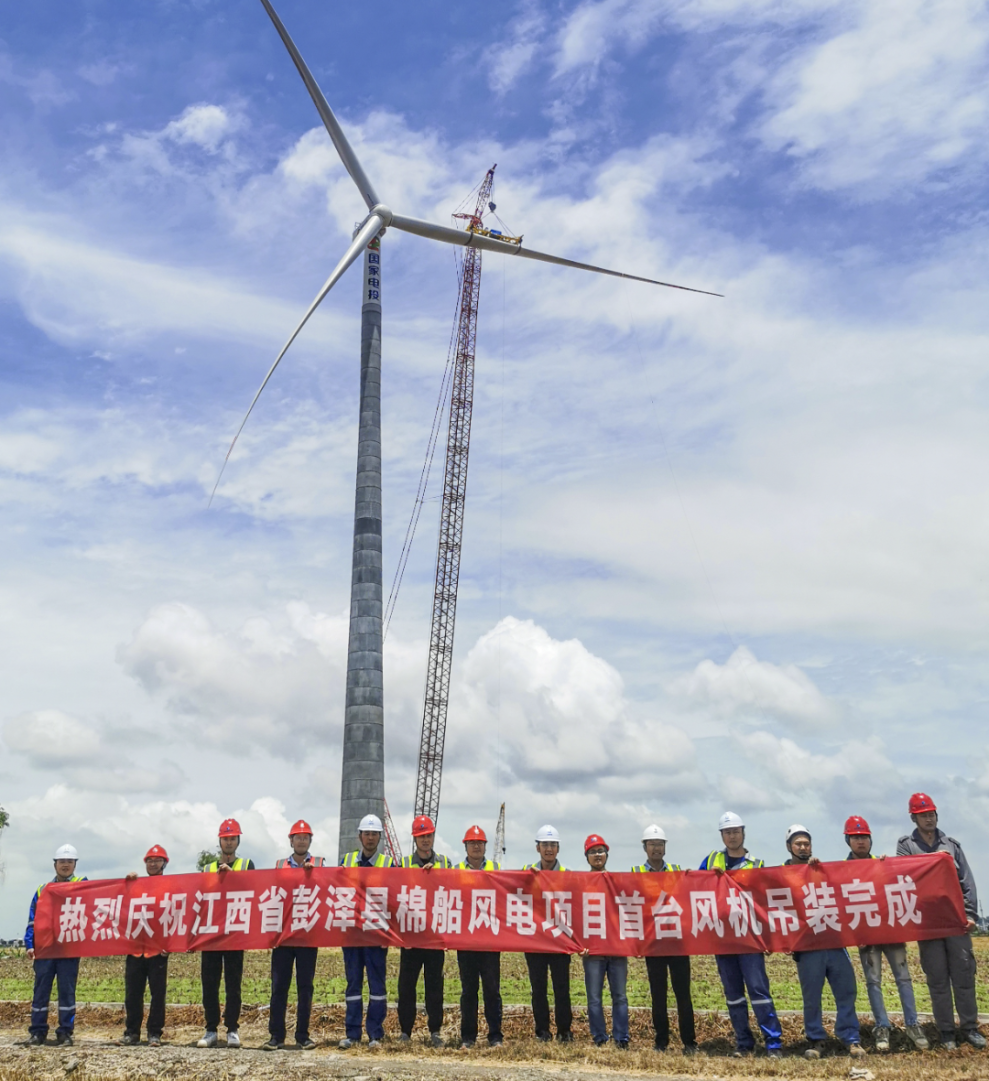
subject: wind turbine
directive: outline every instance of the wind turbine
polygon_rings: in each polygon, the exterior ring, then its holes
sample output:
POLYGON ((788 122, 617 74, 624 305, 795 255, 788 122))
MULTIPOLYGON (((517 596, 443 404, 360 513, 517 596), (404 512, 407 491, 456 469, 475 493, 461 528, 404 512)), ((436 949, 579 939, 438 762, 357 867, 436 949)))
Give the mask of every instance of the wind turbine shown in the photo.
POLYGON ((712 296, 720 294, 598 267, 523 247, 521 238, 500 237, 485 230, 460 230, 397 214, 382 202, 302 56, 269 0, 260 0, 298 70, 342 162, 369 211, 355 231, 353 240, 275 359, 251 403, 227 452, 220 475, 253 409, 282 358, 324 298, 362 253, 364 257, 364 282, 362 299, 360 405, 350 619, 343 747, 339 847, 341 853, 352 848, 359 820, 366 814, 384 815, 384 752, 382 637, 382 562, 380 381, 382 300, 380 239, 389 227, 446 244, 479 249, 712 296))

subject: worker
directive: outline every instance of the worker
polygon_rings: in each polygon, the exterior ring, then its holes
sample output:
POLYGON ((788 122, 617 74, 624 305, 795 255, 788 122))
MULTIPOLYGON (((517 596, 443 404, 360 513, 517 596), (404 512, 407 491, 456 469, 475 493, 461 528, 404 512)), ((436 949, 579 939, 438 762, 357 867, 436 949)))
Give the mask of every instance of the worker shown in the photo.
MULTIPOLYGON (((570 955, 566 953, 526 953, 525 955, 529 975, 532 1007, 537 1039, 544 1042, 552 1041, 548 996, 548 976, 552 977, 555 1005, 556 1037, 559 1042, 572 1043, 572 1014, 570 990, 570 955)), ((538 828, 535 847, 540 859, 522 868, 534 872, 553 872, 567 870, 559 861, 560 835, 556 828, 548 824, 538 828)))
MULTIPOLYGON (((268 1052, 284 1049, 286 1033, 286 1012, 294 965, 297 997, 295 1035, 296 1047, 301 1050, 312 1050, 316 1046, 309 1033, 315 971, 318 957, 318 947, 300 946, 277 946, 271 952, 271 992, 269 1016, 269 1040, 261 1047, 268 1052)), ((288 835, 292 848, 291 856, 277 860, 275 869, 307 870, 326 865, 323 857, 314 857, 310 851, 313 833, 312 827, 304 820, 299 820, 291 828, 288 835)))
MULTIPOLYGON (((689 956, 661 955, 647 955, 645 959, 651 994, 655 1050, 665 1052, 669 1044, 668 983, 671 984, 676 1001, 678 1026, 684 1055, 693 1055, 697 1053, 695 1021, 690 989, 691 971, 689 956)), ((667 842, 665 831, 657 824, 651 824, 644 829, 641 839, 647 862, 633 867, 631 871, 639 873, 682 871, 681 865, 668 863, 665 859, 667 842)))
MULTIPOLYGON (((397 1010, 400 1029, 400 1042, 409 1043, 417 1012, 417 988, 420 972, 423 973, 425 1003, 430 1045, 438 1048, 443 1046, 441 1031, 443 1020, 445 954, 443 950, 402 947, 400 953, 397 1010)), ((412 827, 413 853, 402 860, 401 868, 418 868, 428 872, 435 868, 451 868, 450 859, 434 851, 435 825, 428 815, 419 815, 414 819, 412 827)))
MULTIPOLYGON (((139 1045, 144 1012, 144 995, 146 987, 150 993, 150 1002, 147 1019, 148 1047, 160 1046, 165 1020, 168 960, 168 952, 150 948, 138 955, 128 954, 125 963, 125 1031, 118 1043, 124 1046, 139 1045)), ((151 877, 162 876, 168 863, 168 855, 163 846, 156 844, 149 849, 144 858, 146 874, 151 877)), ((126 874, 126 881, 134 881, 139 877, 136 871, 126 874)))
MULTIPOLYGON (((387 1012, 387 999, 385 977, 387 946, 345 947, 343 951, 346 982, 345 998, 346 1002, 345 1022, 346 1036, 339 1043, 340 1048, 347 1049, 361 1042, 362 1035, 364 974, 366 970, 368 987, 368 1002, 365 1025, 371 1049, 379 1047, 384 1037, 383 1023, 387 1012)), ((358 831, 359 848, 345 855, 341 861, 341 866, 388 868, 394 866, 391 857, 378 850, 383 832, 382 820, 376 815, 367 814, 360 820, 358 831)))
MULTIPOLYGON (((896 983, 903 1011, 906 1034, 917 1050, 928 1050, 929 1044, 918 1023, 914 991, 908 965, 905 943, 859 946, 859 955, 867 986, 868 997, 875 1021, 873 1040, 876 1051, 889 1052, 891 1028, 882 993, 882 961, 885 954, 896 983)), ((850 850, 847 860, 876 859, 872 851, 872 838, 869 824, 862 816, 852 815, 845 821, 844 832, 845 842, 850 850)))
MULTIPOLYGON (((806 1059, 816 1060, 821 1058, 827 1036, 822 1021, 822 997, 825 979, 830 986, 836 1005, 835 1036, 846 1046, 851 1057, 864 1057, 865 1052, 861 1045, 860 1029, 856 1008, 857 982, 846 948, 831 948, 796 952, 792 955, 797 964, 803 1004, 804 1029, 809 1045, 803 1054, 806 1059)), ((818 866, 820 862, 812 854, 812 838, 808 829, 800 824, 792 824, 786 832, 785 843, 790 856, 785 862, 785 866, 807 865, 818 866)))
POLYGON ((956 1049, 955 1012, 957 1008, 961 1038, 978 1049, 985 1049, 986 1041, 979 1031, 975 980, 976 966, 970 932, 976 925, 978 906, 975 880, 960 843, 939 829, 937 807, 929 795, 918 791, 909 798, 908 809, 915 828, 912 833, 899 838, 896 855, 921 855, 945 851, 951 853, 961 887, 967 924, 966 931, 949 937, 921 941, 919 945, 920 961, 928 983, 934 1016, 942 1046, 947 1050, 956 1049))
MULTIPOLYGON (((34 985, 29 1033, 29 1046, 45 1045, 49 1029, 48 1018, 52 984, 57 981, 58 1007, 58 1025, 56 1031, 56 1042, 61 1045, 72 1046, 76 1007, 75 1000, 79 966, 79 957, 65 957, 41 959, 35 956, 34 926, 37 906, 47 882, 39 886, 31 899, 28 922, 24 937, 27 957, 33 962, 34 985)), ((63 844, 54 853, 54 877, 50 882, 61 883, 88 881, 84 876, 77 876, 75 872, 78 860, 78 851, 70 844, 63 844)))
MULTIPOLYGON (((757 953, 716 955, 716 963, 723 987, 736 1042, 735 1057, 745 1057, 753 1053, 755 1044, 749 1021, 746 990, 764 1038, 768 1057, 782 1059, 781 1028, 771 995, 763 954, 757 953)), ((764 861, 750 856, 745 845, 745 824, 739 815, 729 811, 721 816, 718 826, 725 848, 711 852, 703 861, 700 868, 722 874, 727 871, 764 867, 764 861)))
MULTIPOLYGON (((587 999, 587 1012, 591 1036, 595 1046, 602 1046, 610 1042, 602 1003, 604 982, 607 977, 611 997, 613 1038, 615 1046, 622 1050, 629 1050, 629 1019, 627 993, 627 957, 594 955, 585 952, 582 958, 587 999)), ((605 872, 610 850, 603 837, 597 834, 591 834, 585 839, 584 846, 585 857, 592 872, 605 872)))
MULTIPOLYGON (((484 1010, 488 1031, 488 1046, 499 1047, 503 1045, 502 1022, 502 1001, 500 989, 500 953, 492 951, 469 951, 459 950, 457 956, 461 985, 460 1007, 461 1011, 461 1049, 470 1049, 475 1045, 478 1034, 478 996, 479 982, 483 991, 484 1010)), ((484 830, 478 824, 467 828, 463 840, 466 858, 456 866, 461 870, 501 871, 500 864, 486 858, 487 839, 484 830)))
MULTIPOLYGON (((203 950, 201 956, 201 975, 203 1003, 205 1018, 205 1035, 197 1042, 199 1048, 211 1048, 217 1046, 220 1017, 219 990, 222 976, 225 986, 226 998, 223 1021, 227 1031, 226 1047, 231 1049, 240 1048, 239 1027, 244 950, 203 950)), ((229 818, 221 823, 218 833, 220 856, 205 868, 206 872, 225 874, 230 871, 255 870, 253 860, 238 857, 237 852, 241 839, 241 827, 235 819, 229 818)))

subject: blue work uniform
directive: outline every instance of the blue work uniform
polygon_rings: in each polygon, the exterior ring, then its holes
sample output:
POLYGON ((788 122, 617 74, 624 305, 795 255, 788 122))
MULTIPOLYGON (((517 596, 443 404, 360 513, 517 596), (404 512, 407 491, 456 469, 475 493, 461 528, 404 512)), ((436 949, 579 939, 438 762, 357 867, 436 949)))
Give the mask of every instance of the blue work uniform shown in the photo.
MULTIPOLYGON (((57 980, 59 1021, 56 1031, 57 1036, 65 1037, 73 1034, 76 1009, 76 988, 80 958, 62 958, 34 959, 34 986, 29 1034, 46 1039, 49 1031, 48 1016, 52 986, 57 980)), ((34 949, 34 927, 37 905, 47 882, 39 886, 31 901, 28 922, 24 937, 25 948, 34 949)), ((64 881, 73 882, 88 881, 85 877, 74 876, 64 881)), ((52 882, 60 881, 56 876, 52 882)))
MULTIPOLYGON (((746 992, 765 1040, 767 1050, 780 1049, 782 1035, 780 1023, 771 995, 764 957, 759 953, 731 955, 716 955, 716 963, 724 990, 730 1018, 736 1039, 736 1046, 739 1051, 752 1051, 755 1045, 754 1036, 750 1027, 746 992)), ((729 857, 726 850, 711 852, 701 865, 700 870, 756 868, 764 866, 764 861, 753 859, 746 855, 736 858, 729 857)))
MULTIPOLYGON (((286 1016, 288 997, 291 986, 293 965, 295 970, 297 1001, 295 1035, 296 1043, 301 1045, 308 1041, 314 985, 314 979, 318 956, 318 947, 298 946, 278 946, 271 951, 271 994, 269 1014, 269 1033, 273 1042, 284 1043, 286 1034, 286 1016)), ((296 861, 294 855, 277 861, 276 868, 288 867, 302 869, 304 865, 296 861)), ((311 866, 319 867, 324 865, 323 857, 313 857, 311 866)))
MULTIPOLYGON (((346 1004, 345 1025, 347 1038, 359 1043, 362 1036, 362 1020, 366 1025, 368 1040, 379 1041, 384 1037, 383 1023, 387 1012, 387 998, 385 978, 387 947, 375 946, 358 947, 343 947, 346 982, 345 999, 346 1004), (368 1003, 365 1021, 363 1002, 364 973, 367 973, 368 1003)), ((368 859, 362 849, 348 854, 341 860, 341 866, 356 867, 394 867, 391 857, 379 852, 368 859)))

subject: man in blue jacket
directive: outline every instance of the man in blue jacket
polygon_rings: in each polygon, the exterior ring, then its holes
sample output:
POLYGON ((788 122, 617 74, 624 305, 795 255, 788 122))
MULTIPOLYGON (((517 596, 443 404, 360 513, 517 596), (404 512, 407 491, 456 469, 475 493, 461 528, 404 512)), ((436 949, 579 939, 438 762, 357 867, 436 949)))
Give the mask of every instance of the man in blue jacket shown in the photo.
MULTIPOLYGON (((65 958, 39 959, 35 957, 34 942, 34 927, 37 905, 47 882, 38 887, 31 901, 28 923, 24 938, 28 958, 32 960, 35 975, 31 1017, 29 1044, 33 1046, 44 1045, 49 1031, 48 1016, 52 985, 57 979, 59 1021, 56 1033, 56 1042, 61 1045, 72 1045, 76 1007, 75 997, 80 958, 65 958)), ((51 881, 55 883, 77 882, 87 880, 74 874, 78 859, 78 852, 71 844, 64 844, 56 852, 54 858, 55 877, 51 881)))
MULTIPOLYGON (((716 955, 716 962, 724 990, 730 1018, 736 1039, 736 1058, 753 1054, 755 1043, 750 1026, 746 990, 766 1043, 767 1055, 773 1058, 782 1058, 780 1024, 771 995, 763 954, 740 954, 716 955)), ((732 812, 725 812, 719 821, 719 829, 725 849, 710 852, 701 865, 701 870, 712 870, 720 874, 731 870, 764 867, 764 860, 751 858, 745 846, 745 826, 741 817, 732 812)))

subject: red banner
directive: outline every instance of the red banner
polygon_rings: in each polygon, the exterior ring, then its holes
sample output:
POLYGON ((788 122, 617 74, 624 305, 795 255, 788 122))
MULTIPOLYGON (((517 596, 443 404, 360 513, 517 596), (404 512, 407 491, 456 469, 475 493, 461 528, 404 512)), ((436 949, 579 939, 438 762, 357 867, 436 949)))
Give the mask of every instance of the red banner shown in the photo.
POLYGON ((944 854, 724 872, 620 873, 327 868, 191 874, 46 885, 36 910, 35 947, 39 957, 115 955, 160 950, 266 949, 281 945, 310 946, 378 945, 508 952, 584 952, 605 955, 714 954, 793 951, 938 938, 963 933, 966 923, 960 888, 951 855, 944 854))

